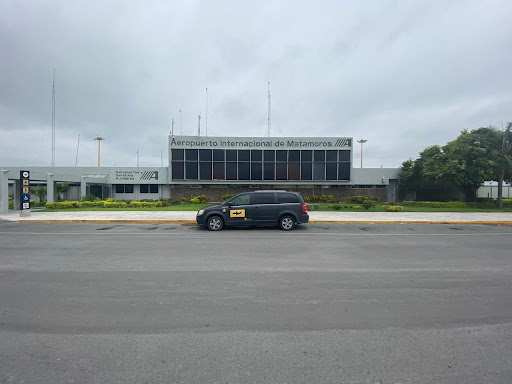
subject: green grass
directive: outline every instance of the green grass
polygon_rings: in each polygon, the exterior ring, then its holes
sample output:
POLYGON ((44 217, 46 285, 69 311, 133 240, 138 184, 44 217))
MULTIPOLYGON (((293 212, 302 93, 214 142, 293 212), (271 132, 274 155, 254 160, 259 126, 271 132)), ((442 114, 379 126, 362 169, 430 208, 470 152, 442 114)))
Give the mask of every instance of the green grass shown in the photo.
MULTIPOLYGON (((84 211, 196 211, 208 204, 193 204, 189 203, 166 207, 131 208, 114 208, 92 207, 65 209, 45 209, 46 212, 84 211)), ((310 203, 309 206, 313 205, 319 208, 309 211, 324 211, 347 212, 386 212, 386 205, 378 205, 368 210, 358 204, 344 203, 339 203, 342 209, 336 210, 333 209, 333 204, 327 203, 310 203)), ((458 208, 433 208, 413 206, 405 206, 403 212, 512 212, 511 208, 497 209, 458 208)))

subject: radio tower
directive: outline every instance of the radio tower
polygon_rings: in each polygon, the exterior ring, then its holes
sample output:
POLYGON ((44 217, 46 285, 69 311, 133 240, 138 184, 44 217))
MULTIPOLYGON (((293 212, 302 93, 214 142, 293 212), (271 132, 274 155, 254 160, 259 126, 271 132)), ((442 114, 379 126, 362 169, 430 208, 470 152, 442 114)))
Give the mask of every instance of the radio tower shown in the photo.
POLYGON ((270 137, 271 131, 271 100, 270 85, 270 81, 268 81, 268 122, 267 133, 267 137, 270 137))
POLYGON ((196 135, 200 136, 201 132, 201 116, 199 112, 198 117, 198 134, 196 135))
POLYGON ((54 67, 53 75, 52 96, 52 169, 55 165, 55 143, 56 145, 55 136, 55 69, 54 67))

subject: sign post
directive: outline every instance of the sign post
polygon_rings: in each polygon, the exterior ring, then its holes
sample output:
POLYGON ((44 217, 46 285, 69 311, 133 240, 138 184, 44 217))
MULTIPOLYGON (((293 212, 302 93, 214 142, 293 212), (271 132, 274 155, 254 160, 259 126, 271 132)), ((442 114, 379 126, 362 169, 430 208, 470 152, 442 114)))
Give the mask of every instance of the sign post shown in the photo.
POLYGON ((21 206, 20 207, 20 216, 30 216, 30 172, 21 170, 20 173, 20 179, 21 183, 20 192, 21 197, 20 202, 21 206))

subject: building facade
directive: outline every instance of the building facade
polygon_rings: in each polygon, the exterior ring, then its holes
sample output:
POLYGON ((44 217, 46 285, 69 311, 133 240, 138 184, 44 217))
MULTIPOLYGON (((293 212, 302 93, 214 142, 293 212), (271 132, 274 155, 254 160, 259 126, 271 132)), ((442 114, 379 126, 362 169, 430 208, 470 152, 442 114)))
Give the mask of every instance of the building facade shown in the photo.
POLYGON ((16 201, 19 188, 20 170, 31 171, 31 185, 47 185, 47 201, 57 201, 56 183, 67 183, 71 186, 65 199, 82 199, 87 193, 102 198, 113 198, 117 200, 129 200, 175 198, 188 198, 201 194, 207 195, 210 201, 220 201, 222 195, 257 189, 281 189, 296 190, 305 196, 316 195, 333 195, 340 200, 352 195, 365 195, 375 197, 382 201, 395 201, 397 197, 398 168, 353 168, 353 139, 348 137, 221 137, 169 136, 168 167, 0 167, 0 210, 6 211, 7 195, 14 195, 15 207, 19 206, 16 201))

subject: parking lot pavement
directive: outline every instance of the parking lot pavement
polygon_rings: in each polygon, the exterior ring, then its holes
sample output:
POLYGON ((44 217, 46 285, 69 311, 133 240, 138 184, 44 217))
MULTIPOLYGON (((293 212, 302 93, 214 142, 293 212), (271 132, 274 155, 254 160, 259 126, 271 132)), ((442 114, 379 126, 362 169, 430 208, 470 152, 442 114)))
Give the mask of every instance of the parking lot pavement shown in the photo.
POLYGON ((288 233, 274 229, 229 229, 217 233, 197 228, 192 224, 158 224, 26 223, 0 222, 0 383, 95 383, 106 382, 131 383, 347 383, 512 383, 512 288, 511 227, 494 225, 344 224, 313 223, 288 233))
MULTIPOLYGON (((472 212, 464 213, 444 212, 426 213, 404 212, 329 212, 309 211, 311 222, 371 222, 410 223, 442 223, 446 222, 457 223, 478 223, 482 222, 512 224, 512 213, 492 213, 487 212, 477 213, 472 212)), ((188 211, 70 211, 56 212, 34 211, 27 217, 20 217, 19 211, 12 211, 6 214, 0 214, 0 220, 15 221, 48 222, 46 221, 59 222, 144 222, 150 223, 195 222, 196 212, 188 211)))

